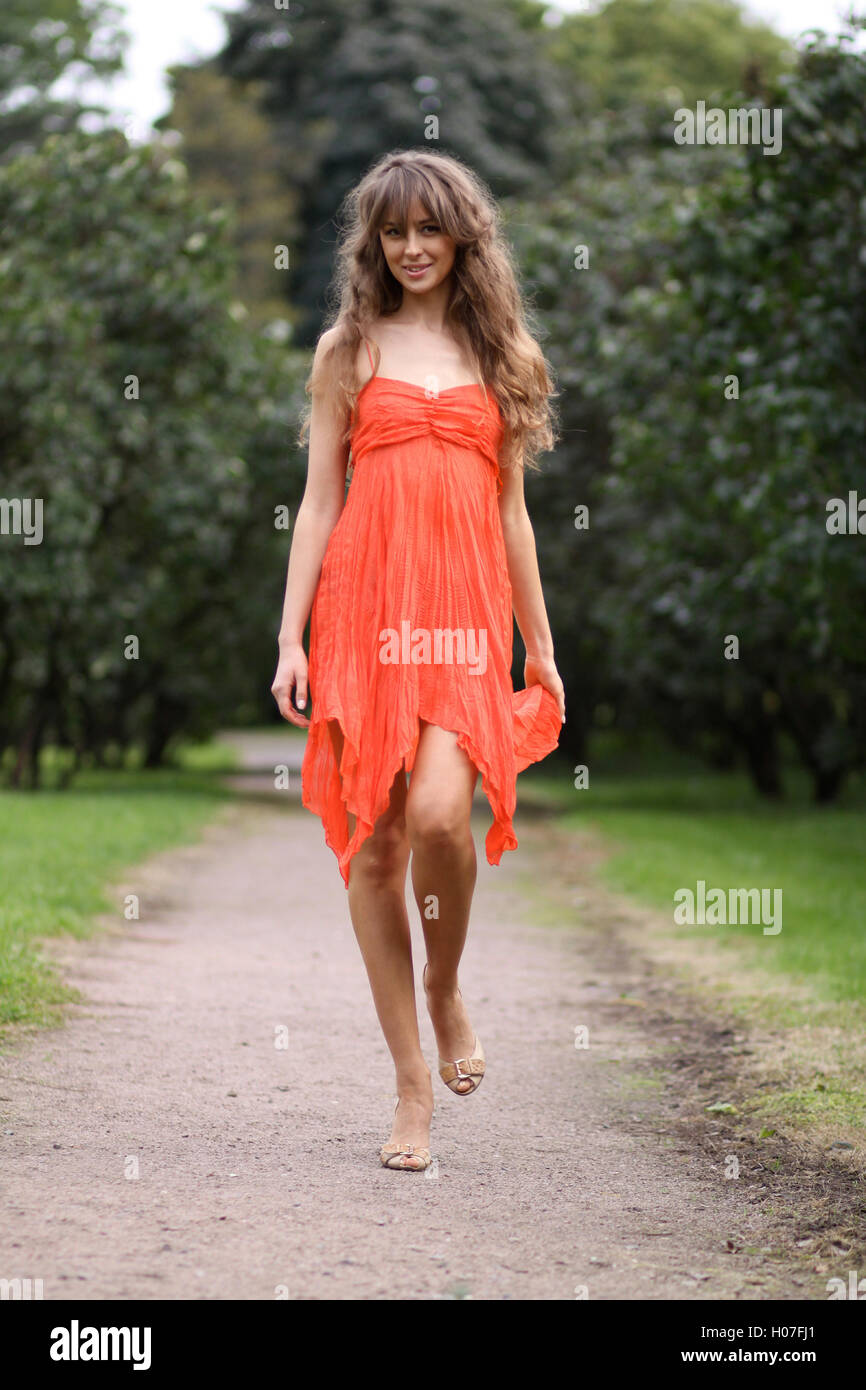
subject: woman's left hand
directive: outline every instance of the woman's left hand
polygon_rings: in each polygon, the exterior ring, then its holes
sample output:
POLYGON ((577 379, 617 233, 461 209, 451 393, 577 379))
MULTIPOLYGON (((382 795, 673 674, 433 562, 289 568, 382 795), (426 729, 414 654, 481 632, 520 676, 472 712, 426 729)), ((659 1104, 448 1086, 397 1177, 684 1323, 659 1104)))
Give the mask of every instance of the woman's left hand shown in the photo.
POLYGON ((540 684, 552 694, 559 704, 560 714, 563 724, 565 723, 565 705, 564 686, 558 672, 553 658, 540 658, 527 654, 524 669, 524 682, 526 687, 536 684, 540 684))

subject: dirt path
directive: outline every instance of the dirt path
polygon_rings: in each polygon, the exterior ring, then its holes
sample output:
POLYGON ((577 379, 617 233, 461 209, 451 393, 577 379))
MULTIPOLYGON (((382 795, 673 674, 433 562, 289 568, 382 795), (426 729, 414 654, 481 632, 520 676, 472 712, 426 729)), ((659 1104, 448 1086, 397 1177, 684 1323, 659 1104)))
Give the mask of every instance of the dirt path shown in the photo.
MULTIPOLYGON (((542 853, 544 825, 518 818, 519 850, 491 869, 481 851, 489 815, 478 805, 479 881, 462 984, 489 1061, 485 1084, 469 1101, 450 1095, 437 1078, 430 1176, 385 1171, 376 1157, 391 1125, 391 1073, 348 918, 346 894, 318 821, 298 807, 296 789, 277 799, 233 803, 196 846, 160 855, 118 885, 118 919, 98 941, 62 943, 51 952, 86 998, 65 1028, 22 1042, 0 1061, 0 1136, 3 1176, 3 1277, 42 1278, 45 1299, 272 1299, 281 1287, 290 1299, 573 1299, 581 1288, 593 1299, 825 1298, 824 1278, 780 1257, 753 1187, 724 1179, 723 1167, 666 1126, 676 1116, 639 1074, 654 1041, 619 997, 645 985, 638 962, 570 923, 535 925, 519 882, 542 853), (122 919, 124 892, 140 894, 141 920, 122 919), (575 1027, 590 1026, 590 1048, 575 1049, 575 1027)), ((427 1057, 435 1060, 432 1030, 419 997, 427 1057)))

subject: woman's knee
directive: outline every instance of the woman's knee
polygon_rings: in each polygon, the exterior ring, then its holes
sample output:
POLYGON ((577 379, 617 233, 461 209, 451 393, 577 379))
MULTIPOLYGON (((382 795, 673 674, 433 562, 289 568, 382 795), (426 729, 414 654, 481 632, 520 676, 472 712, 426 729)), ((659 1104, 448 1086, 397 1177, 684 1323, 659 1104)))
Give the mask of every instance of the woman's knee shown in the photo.
POLYGON ((369 878, 383 882, 398 876, 405 871, 409 850, 405 817, 401 812, 379 819, 371 833, 361 845, 355 858, 361 871, 369 878))
POLYGON ((417 795, 413 798, 411 788, 406 807, 406 824, 408 841, 412 849, 437 848, 460 848, 471 842, 470 816, 471 808, 464 800, 439 796, 417 795))

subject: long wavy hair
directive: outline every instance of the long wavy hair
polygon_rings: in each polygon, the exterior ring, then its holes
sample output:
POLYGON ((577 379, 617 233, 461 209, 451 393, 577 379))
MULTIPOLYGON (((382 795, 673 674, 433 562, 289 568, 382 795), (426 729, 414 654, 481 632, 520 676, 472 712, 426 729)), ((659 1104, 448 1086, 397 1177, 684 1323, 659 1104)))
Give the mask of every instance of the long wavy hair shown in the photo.
MULTIPOLYGON (((537 469, 537 454, 554 446, 556 429, 552 400, 556 395, 550 368, 530 328, 530 311, 520 288, 512 254, 502 231, 499 209, 489 189, 474 171, 453 156, 425 150, 395 150, 379 159, 347 195, 340 211, 335 271, 329 293, 330 313, 322 331, 335 330, 334 340, 306 381, 306 394, 331 389, 349 418, 343 440, 351 439, 360 387, 357 368, 359 346, 376 320, 394 313, 402 305, 402 288, 389 270, 378 234, 388 218, 405 229, 412 200, 417 197, 425 211, 456 244, 446 322, 471 363, 479 381, 494 393, 503 419, 504 435, 500 461, 504 467, 516 461, 537 469)), ((308 442, 311 402, 306 403, 298 443, 308 442)))

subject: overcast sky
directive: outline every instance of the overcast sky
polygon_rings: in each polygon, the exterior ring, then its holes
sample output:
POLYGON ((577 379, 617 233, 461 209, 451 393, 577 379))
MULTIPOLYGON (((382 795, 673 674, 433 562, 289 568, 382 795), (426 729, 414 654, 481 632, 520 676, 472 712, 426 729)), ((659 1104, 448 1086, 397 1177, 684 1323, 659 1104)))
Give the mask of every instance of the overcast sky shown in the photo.
MULTIPOLYGON (((130 41, 126 59, 126 73, 112 84, 89 85, 87 93, 110 108, 132 139, 146 139, 152 121, 165 112, 169 103, 164 71, 171 64, 186 62, 212 54, 221 46, 224 30, 220 12, 243 9, 243 0, 114 0, 125 14, 130 41)), ((778 31, 794 38, 806 29, 818 27, 834 33, 839 27, 839 15, 850 7, 850 0, 748 0, 748 11, 772 24, 778 31)), ((571 12, 590 7, 586 0, 562 0, 557 8, 571 12)), ((856 0, 857 7, 862 10, 866 0, 856 0)))

